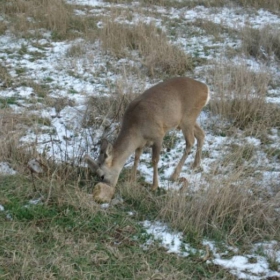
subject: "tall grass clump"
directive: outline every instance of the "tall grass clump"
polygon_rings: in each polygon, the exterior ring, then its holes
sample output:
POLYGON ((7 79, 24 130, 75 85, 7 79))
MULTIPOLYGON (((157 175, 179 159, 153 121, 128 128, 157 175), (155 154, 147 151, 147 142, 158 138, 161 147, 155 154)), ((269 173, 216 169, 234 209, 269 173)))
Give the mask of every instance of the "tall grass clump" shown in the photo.
POLYGON ((278 28, 268 25, 260 29, 256 29, 251 27, 246 27, 242 30, 241 34, 242 38, 242 48, 245 53, 254 57, 264 59, 268 59, 274 56, 279 60, 280 58, 280 32, 278 28))
POLYGON ((141 58, 142 64, 147 68, 149 76, 153 76, 158 73, 165 74, 170 76, 175 75, 182 75, 184 72, 192 67, 190 58, 188 56, 185 52, 175 45, 172 45, 163 31, 158 28, 153 24, 145 24, 139 22, 133 25, 129 25, 116 22, 112 20, 106 20, 104 28, 101 29, 100 38, 103 48, 119 58, 128 56, 133 50, 138 52, 141 58))
POLYGON ((89 36, 89 33, 95 32, 96 21, 91 19, 93 18, 82 17, 74 15, 74 6, 66 4, 66 2, 62 0, 33 0, 29 1, 19 0, 10 0, 12 1, 2 0, 0 7, 0 12, 5 15, 5 19, 9 21, 9 30, 17 35, 26 36, 35 36, 41 34, 41 29, 50 31, 54 40, 62 40, 72 38, 79 36, 89 36))
POLYGON ((237 186, 226 180, 222 182, 212 182, 211 187, 203 191, 195 193, 184 199, 177 194, 173 193, 168 194, 164 199, 159 215, 160 218, 169 222, 175 227, 192 234, 197 237, 205 236, 215 238, 230 239, 236 242, 253 242, 267 237, 274 238, 279 238, 279 214, 274 210, 279 201, 267 200, 262 200, 250 191, 249 187, 237 186))
POLYGON ((8 19, 9 18, 12 25, 12 31, 16 33, 19 32, 26 33, 30 30, 33 30, 39 28, 44 28, 51 31, 55 33, 59 36, 63 36, 66 34, 69 23, 71 10, 62 0, 51 0, 47 1, 41 0, 23 1, 19 0, 13 0, 11 1, 3 1, 1 9, 8 19))
POLYGON ((261 198, 255 195, 251 189, 252 185, 249 181, 243 185, 239 183, 239 173, 233 173, 230 178, 218 179, 213 179, 208 187, 196 192, 179 193, 176 191, 171 191, 158 195, 153 195, 143 186, 127 184, 123 184, 119 186, 120 191, 126 202, 131 204, 144 215, 144 218, 160 220, 169 223, 172 227, 184 232, 192 239, 197 241, 202 238, 211 238, 215 240, 231 240, 234 242, 240 242, 249 243, 266 238, 272 238, 279 239, 280 226, 279 221, 280 217, 276 209, 279 202, 279 198, 261 198))
POLYGON ((218 65, 214 71, 214 87, 212 99, 210 103, 210 109, 213 113, 221 116, 240 129, 250 128, 255 129, 261 129, 271 127, 279 126, 279 117, 280 112, 279 108, 274 104, 270 104, 266 102, 266 95, 271 78, 269 74, 263 71, 253 72, 243 63, 231 66, 223 65, 218 65))
POLYGON ((259 0, 237 0, 239 1, 235 1, 239 4, 246 7, 252 7, 260 9, 265 9, 269 10, 273 12, 279 12, 280 10, 280 2, 276 0, 265 0, 267 1, 259 0))
POLYGON ((25 151, 24 153, 20 147, 20 139, 24 133, 24 126, 23 124, 26 120, 26 114, 16 114, 12 112, 9 108, 5 108, 0 110, 1 117, 0 120, 1 131, 0 134, 0 161, 7 161, 13 165, 17 165, 21 166, 25 164, 27 160, 27 155, 25 151))

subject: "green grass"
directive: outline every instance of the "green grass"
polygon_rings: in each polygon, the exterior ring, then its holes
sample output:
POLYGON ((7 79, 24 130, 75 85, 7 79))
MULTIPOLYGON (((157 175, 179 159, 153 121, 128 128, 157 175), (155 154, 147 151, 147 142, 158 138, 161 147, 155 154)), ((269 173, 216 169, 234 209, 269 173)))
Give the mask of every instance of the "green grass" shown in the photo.
POLYGON ((11 105, 16 105, 18 102, 17 103, 18 99, 18 98, 13 96, 12 97, 8 97, 6 98, 0 97, 0 107, 1 109, 9 107, 11 105))
POLYGON ((0 279, 13 279, 17 278, 26 279, 41 279, 45 277, 52 279, 148 279, 157 275, 159 279, 198 279, 207 278, 222 279, 230 276, 223 270, 214 265, 203 262, 196 254, 187 258, 179 257, 174 254, 169 254, 155 242, 147 251, 141 247, 150 237, 139 223, 140 216, 145 216, 147 209, 143 210, 135 204, 133 208, 139 213, 134 216, 128 216, 127 211, 131 210, 132 203, 128 200, 124 204, 104 210, 93 205, 89 196, 88 206, 78 200, 74 202, 76 194, 87 196, 83 191, 70 185, 65 186, 64 194, 55 183, 54 190, 47 204, 44 199, 36 205, 28 203, 32 198, 45 197, 48 190, 48 184, 43 184, 39 192, 33 189, 32 179, 18 175, 13 177, 0 177, 0 204, 5 207, 5 211, 0 211, 0 279))

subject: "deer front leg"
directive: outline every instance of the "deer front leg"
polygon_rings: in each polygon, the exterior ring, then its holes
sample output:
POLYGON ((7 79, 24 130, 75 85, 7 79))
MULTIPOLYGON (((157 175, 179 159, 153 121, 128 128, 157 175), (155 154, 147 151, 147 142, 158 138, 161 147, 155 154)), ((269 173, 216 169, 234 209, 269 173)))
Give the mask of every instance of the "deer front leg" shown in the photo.
POLYGON ((143 148, 140 148, 136 149, 135 153, 134 164, 132 170, 131 178, 131 182, 135 182, 136 181, 137 169, 139 163, 140 157, 143 151, 143 148))
POLYGON ((155 191, 157 189, 159 185, 158 180, 158 165, 160 154, 161 146, 161 142, 157 142, 159 143, 155 143, 152 147, 152 156, 153 174, 153 180, 152 191, 155 191))

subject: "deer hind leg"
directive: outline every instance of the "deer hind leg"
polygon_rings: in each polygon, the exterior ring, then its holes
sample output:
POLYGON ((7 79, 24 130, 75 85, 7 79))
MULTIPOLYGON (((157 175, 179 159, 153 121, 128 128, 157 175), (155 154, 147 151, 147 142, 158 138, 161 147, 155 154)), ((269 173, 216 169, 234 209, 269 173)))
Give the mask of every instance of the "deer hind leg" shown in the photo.
POLYGON ((158 179, 158 165, 160 154, 162 142, 162 140, 157 142, 152 146, 152 156, 153 174, 153 180, 152 191, 155 191, 158 187, 159 186, 158 179))
POLYGON ((139 163, 140 157, 143 151, 143 148, 140 148, 136 149, 135 153, 134 164, 132 169, 131 180, 133 182, 135 182, 136 181, 137 169, 139 163))
POLYGON ((171 180, 174 181, 176 181, 177 180, 179 176, 183 166, 191 149, 193 145, 195 140, 194 133, 194 127, 193 125, 189 125, 181 128, 184 135, 186 143, 186 148, 183 155, 173 173, 171 176, 171 180))
POLYGON ((204 144, 205 135, 204 131, 200 128, 200 126, 196 123, 194 127, 194 135, 197 141, 197 148, 195 156, 195 158, 194 162, 192 166, 193 169, 199 167, 201 159, 202 150, 203 142, 204 144))

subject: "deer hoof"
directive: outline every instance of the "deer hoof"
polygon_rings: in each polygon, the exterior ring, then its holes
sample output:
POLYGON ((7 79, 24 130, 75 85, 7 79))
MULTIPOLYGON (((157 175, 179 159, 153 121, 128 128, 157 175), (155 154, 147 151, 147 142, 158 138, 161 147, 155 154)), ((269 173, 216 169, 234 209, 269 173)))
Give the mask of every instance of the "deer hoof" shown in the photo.
POLYGON ((158 185, 153 185, 151 188, 152 191, 156 191, 158 189, 158 185))
POLYGON ((178 174, 175 172, 171 175, 170 180, 174 182, 177 181, 177 180, 179 176, 179 174, 178 174))
POLYGON ((178 179, 178 183, 182 185, 181 186, 180 190, 181 192, 186 190, 187 189, 189 185, 189 180, 188 182, 187 178, 183 177, 181 177, 178 179))
POLYGON ((202 166, 193 164, 192 167, 192 169, 196 172, 202 172, 203 171, 203 167, 202 166))
POLYGON ((93 197, 94 201, 95 201, 99 203, 109 203, 112 199, 114 195, 115 191, 116 190, 112 187, 106 184, 102 183, 97 183, 99 184, 95 185, 93 192, 93 197))

